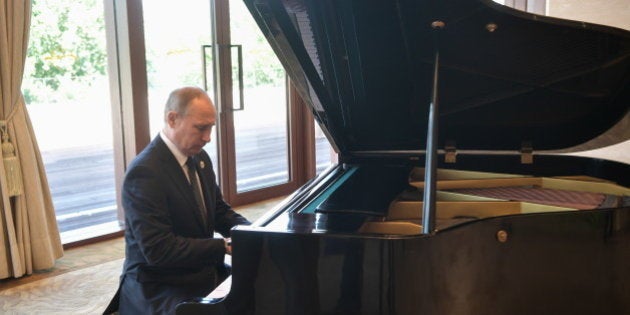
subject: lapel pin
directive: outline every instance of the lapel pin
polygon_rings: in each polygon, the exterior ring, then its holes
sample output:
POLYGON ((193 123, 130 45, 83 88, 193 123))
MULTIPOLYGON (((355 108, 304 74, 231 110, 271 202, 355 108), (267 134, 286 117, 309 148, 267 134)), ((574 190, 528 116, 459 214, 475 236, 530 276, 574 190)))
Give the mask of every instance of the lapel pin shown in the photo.
POLYGON ((205 167, 205 162, 204 161, 200 161, 200 165, 201 169, 204 169, 205 167))

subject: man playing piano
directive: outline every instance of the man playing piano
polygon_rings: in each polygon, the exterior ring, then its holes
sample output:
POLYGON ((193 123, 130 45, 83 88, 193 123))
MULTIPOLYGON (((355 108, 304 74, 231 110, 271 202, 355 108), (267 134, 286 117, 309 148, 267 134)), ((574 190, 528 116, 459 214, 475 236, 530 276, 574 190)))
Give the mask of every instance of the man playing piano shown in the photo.
POLYGON ((126 222, 125 238, 126 244, 126 256, 118 292, 106 310, 106 314, 119 310, 120 314, 173 314, 177 303, 196 297, 205 296, 226 276, 224 255, 232 252, 229 243, 223 239, 212 237, 215 231, 229 239, 231 227, 241 224, 249 224, 248 220, 235 212, 223 199, 217 184, 210 158, 203 148, 210 140, 211 131, 216 121, 216 111, 210 98, 203 89, 195 87, 185 87, 175 90, 170 94, 165 107, 165 126, 158 136, 138 155, 128 168, 122 190, 122 198, 126 222))

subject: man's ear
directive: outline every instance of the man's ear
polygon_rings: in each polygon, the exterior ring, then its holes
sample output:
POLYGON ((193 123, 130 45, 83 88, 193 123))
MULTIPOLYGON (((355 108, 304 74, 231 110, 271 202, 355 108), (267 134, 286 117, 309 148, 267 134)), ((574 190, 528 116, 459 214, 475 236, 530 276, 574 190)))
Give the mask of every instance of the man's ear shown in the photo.
POLYGON ((174 127, 175 123, 175 121, 178 117, 178 116, 177 112, 173 111, 169 111, 166 115, 166 121, 169 127, 174 127))

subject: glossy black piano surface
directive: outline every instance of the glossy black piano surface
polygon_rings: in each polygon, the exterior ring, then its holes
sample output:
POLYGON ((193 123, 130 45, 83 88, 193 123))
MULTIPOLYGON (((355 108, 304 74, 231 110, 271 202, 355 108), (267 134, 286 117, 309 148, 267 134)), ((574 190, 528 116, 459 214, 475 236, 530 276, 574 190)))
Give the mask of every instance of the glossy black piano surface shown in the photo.
POLYGON ((231 285, 224 298, 211 296, 179 305, 178 314, 470 314, 630 314, 630 168, 627 163, 555 154, 551 151, 577 146, 612 130, 617 130, 602 146, 627 140, 630 97, 630 32, 614 28, 537 16, 507 8, 487 0, 347 0, 244 0, 285 67, 291 79, 338 153, 340 163, 304 186, 251 226, 234 229, 231 285), (537 195, 524 201, 476 195, 462 189, 507 186, 561 195, 566 191, 589 194, 589 200, 531 201, 547 199, 537 195), (423 234, 423 190, 431 179, 435 182, 435 221, 435 230, 423 234), (425 162, 431 150, 426 150, 432 136, 436 140, 438 159, 433 179, 425 162), (430 103, 439 101, 436 133, 430 136, 430 103), (436 21, 444 22, 444 29, 432 28, 436 21))

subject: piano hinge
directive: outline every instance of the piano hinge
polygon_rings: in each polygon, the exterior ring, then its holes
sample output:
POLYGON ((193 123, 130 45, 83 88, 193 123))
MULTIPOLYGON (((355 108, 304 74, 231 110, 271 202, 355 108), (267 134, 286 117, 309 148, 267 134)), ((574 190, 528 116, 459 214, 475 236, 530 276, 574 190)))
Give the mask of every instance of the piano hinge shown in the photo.
POLYGON ((532 143, 528 141, 524 141, 521 146, 521 163, 524 164, 533 164, 533 148, 532 143))
POLYGON ((456 146, 454 141, 447 141, 445 147, 445 163, 456 163, 456 157, 457 153, 456 146))

